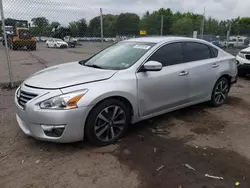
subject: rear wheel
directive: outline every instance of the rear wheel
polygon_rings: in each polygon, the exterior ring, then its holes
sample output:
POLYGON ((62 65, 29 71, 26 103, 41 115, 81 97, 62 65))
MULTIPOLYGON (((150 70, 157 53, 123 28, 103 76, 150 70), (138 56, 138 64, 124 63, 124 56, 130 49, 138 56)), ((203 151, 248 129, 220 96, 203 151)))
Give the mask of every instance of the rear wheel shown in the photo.
POLYGON ((12 50, 17 50, 18 46, 17 44, 13 43, 12 44, 12 50))
POLYGON ((125 104, 118 100, 114 99, 109 99, 100 103, 91 110, 93 111, 90 112, 86 122, 85 133, 89 140, 96 145, 100 145, 101 146, 110 144, 114 143, 118 140, 123 137, 127 130, 130 120, 130 110, 125 104))
POLYGON ((33 45, 29 45, 27 46, 27 50, 28 50, 32 51, 34 47, 33 45))
POLYGON ((30 47, 31 50, 36 51, 36 42, 34 45, 33 43, 30 47))
POLYGON ((57 48, 56 44, 55 43, 54 48, 57 48))
POLYGON ((221 105, 224 104, 225 100, 227 99, 230 86, 229 83, 228 79, 225 77, 221 77, 216 83, 213 90, 210 103, 211 103, 212 106, 216 107, 221 105))

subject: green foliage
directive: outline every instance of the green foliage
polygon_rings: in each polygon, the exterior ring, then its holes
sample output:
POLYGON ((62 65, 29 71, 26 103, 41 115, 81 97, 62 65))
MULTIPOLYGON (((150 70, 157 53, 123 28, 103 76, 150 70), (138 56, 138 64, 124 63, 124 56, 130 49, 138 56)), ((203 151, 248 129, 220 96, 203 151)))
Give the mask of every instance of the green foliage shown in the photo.
POLYGON ((69 28, 61 27, 55 31, 52 36, 54 38, 58 38, 62 39, 66 36, 70 36, 71 34, 70 29, 69 28))
POLYGON ((82 37, 86 35, 85 34, 87 30, 87 24, 85 19, 83 19, 85 18, 81 19, 77 22, 76 23, 78 30, 78 36, 82 37))
POLYGON ((59 22, 55 21, 54 21, 50 24, 51 28, 58 28, 61 24, 59 22))
POLYGON ((69 27, 72 37, 77 37, 78 35, 78 27, 76 22, 70 22, 69 25, 69 27))
POLYGON ((160 16, 156 11, 151 14, 147 11, 145 15, 142 18, 140 24, 140 29, 142 30, 146 30, 149 35, 159 35, 160 33, 160 29, 161 19, 160 21, 161 17, 160 16))
POLYGON ((139 31, 139 27, 140 19, 138 15, 137 14, 129 13, 122 13, 117 17, 116 24, 116 30, 119 35, 138 35, 139 31))
POLYGON ((31 19, 33 27, 31 27, 31 31, 34 36, 48 36, 48 34, 52 32, 51 29, 52 29, 49 25, 49 20, 44 17, 36 17, 31 19))
POLYGON ((210 17, 206 20, 205 19, 204 32, 204 33, 215 34, 217 35, 219 30, 219 22, 217 20, 213 19, 210 17))
POLYGON ((69 24, 69 28, 70 32, 73 37, 77 37, 77 36, 81 37, 85 36, 87 31, 87 27, 88 27, 85 19, 83 19, 85 18, 81 19, 75 22, 70 22, 69 24))
MULTIPOLYGON (((137 14, 129 13, 122 13, 119 15, 113 15, 111 14, 103 15, 103 31, 105 37, 114 37, 118 34, 119 35, 139 36, 139 30, 146 30, 148 35, 159 35, 161 28, 161 19, 163 16, 163 35, 182 35, 191 36, 194 30, 200 33, 202 20, 203 20, 203 15, 189 12, 183 13, 178 12, 174 13, 168 8, 166 9, 162 8, 152 12, 146 11, 144 15, 140 18, 137 14)), ((237 18, 229 20, 225 20, 219 21, 211 17, 205 19, 204 28, 204 34, 226 36, 230 24, 231 22, 231 35, 250 35, 250 17, 237 18)), ((92 37, 100 37, 101 33, 100 20, 100 16, 96 16, 90 20, 88 25, 84 18, 77 21, 71 22, 69 24, 67 33, 69 33, 74 37, 81 37, 85 36, 92 37)), ((46 18, 42 17, 32 18, 32 25, 31 30, 34 35, 39 36, 51 36, 52 30, 54 28, 60 28, 60 22, 55 21, 50 24, 46 18)), ((4 21, 9 25, 13 24, 13 19, 9 18, 4 21)))
POLYGON ((179 19, 175 22, 173 24, 171 28, 171 33, 174 33, 176 35, 184 35, 191 36, 193 31, 193 23, 191 18, 185 17, 180 19, 179 19))
POLYGON ((243 17, 239 19, 238 22, 238 28, 239 34, 243 35, 244 34, 248 34, 249 36, 250 32, 250 17, 243 17))
POLYGON ((103 32, 105 37, 111 37, 116 36, 116 24, 117 18, 118 16, 110 14, 106 14, 108 15, 104 15, 103 18, 103 30, 104 30, 103 32))
POLYGON ((44 27, 45 27, 49 25, 49 23, 48 19, 47 19, 44 17, 35 17, 37 18, 32 18, 31 20, 34 26, 41 27, 39 28, 44 27))
POLYGON ((90 20, 88 30, 88 36, 93 37, 100 37, 101 33, 100 35, 101 30, 100 23, 100 17, 98 16, 90 20))

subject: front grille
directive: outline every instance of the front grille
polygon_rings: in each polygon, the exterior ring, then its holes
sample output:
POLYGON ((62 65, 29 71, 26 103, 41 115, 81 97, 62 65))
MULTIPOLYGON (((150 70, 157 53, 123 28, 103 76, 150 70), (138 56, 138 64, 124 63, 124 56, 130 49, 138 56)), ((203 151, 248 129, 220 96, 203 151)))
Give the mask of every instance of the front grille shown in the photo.
POLYGON ((18 104, 22 107, 24 107, 26 103, 37 96, 39 95, 32 93, 21 90, 20 89, 20 93, 18 95, 17 93, 17 98, 18 104))
POLYGON ((246 59, 250 60, 250 55, 245 55, 246 59))

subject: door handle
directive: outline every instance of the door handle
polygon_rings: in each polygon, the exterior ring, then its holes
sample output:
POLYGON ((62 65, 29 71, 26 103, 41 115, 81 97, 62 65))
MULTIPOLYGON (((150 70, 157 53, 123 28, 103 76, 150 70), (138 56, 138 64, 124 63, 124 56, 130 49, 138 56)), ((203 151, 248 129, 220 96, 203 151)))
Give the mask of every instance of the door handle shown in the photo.
POLYGON ((215 68, 219 66, 219 64, 217 63, 213 63, 212 68, 215 68))
POLYGON ((181 71, 179 74, 179 76, 185 76, 189 74, 189 72, 185 71, 181 71))

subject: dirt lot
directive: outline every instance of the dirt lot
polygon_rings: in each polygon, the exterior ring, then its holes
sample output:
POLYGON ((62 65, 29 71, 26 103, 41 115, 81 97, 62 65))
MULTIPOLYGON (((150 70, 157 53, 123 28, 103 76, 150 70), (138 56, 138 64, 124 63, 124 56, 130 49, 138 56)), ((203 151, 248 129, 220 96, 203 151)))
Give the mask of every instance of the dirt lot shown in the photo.
POLYGON ((64 187, 73 188, 77 187, 106 188, 129 187, 150 188, 154 187, 175 188, 232 188, 236 182, 240 182, 239 188, 250 188, 250 89, 250 79, 241 79, 232 89, 226 104, 218 108, 212 108, 207 104, 202 104, 190 107, 142 122, 131 126, 128 135, 115 145, 99 148, 94 147, 86 141, 70 144, 57 144, 37 141, 24 135, 19 128, 15 120, 13 99, 14 91, 2 90, 0 92, 0 188, 36 188, 64 187), (210 179, 205 174, 224 177, 224 180, 210 179), (188 164, 196 170, 188 168, 183 164, 188 164), (157 171, 160 166, 161 170, 157 171))

